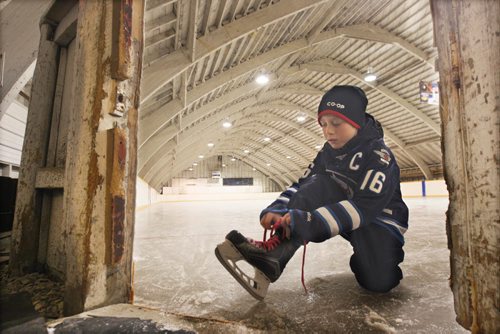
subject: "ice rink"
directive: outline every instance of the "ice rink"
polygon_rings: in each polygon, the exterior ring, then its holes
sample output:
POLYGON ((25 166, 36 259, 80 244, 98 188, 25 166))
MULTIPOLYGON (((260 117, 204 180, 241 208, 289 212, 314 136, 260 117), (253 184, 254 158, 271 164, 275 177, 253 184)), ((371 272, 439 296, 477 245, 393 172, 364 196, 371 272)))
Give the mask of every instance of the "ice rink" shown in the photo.
POLYGON ((309 333, 468 333, 455 322, 452 293, 449 287, 449 254, 445 229, 445 214, 448 203, 448 198, 404 198, 410 209, 409 229, 406 234, 405 259, 401 266, 405 277, 399 286, 386 294, 371 293, 359 287, 349 267, 349 259, 352 252, 350 244, 339 236, 320 244, 311 243, 307 246, 305 276, 309 294, 305 294, 300 281, 301 273, 302 248, 298 250, 277 282, 271 284, 267 297, 263 302, 258 302, 241 287, 216 259, 214 249, 231 229, 237 229, 246 236, 262 239, 262 230, 258 222, 259 211, 276 197, 270 193, 268 198, 250 198, 242 200, 223 200, 183 201, 159 203, 137 211, 134 251, 135 271, 134 281, 135 304, 159 309, 168 313, 179 314, 198 318, 240 323, 249 328, 272 332, 309 333))

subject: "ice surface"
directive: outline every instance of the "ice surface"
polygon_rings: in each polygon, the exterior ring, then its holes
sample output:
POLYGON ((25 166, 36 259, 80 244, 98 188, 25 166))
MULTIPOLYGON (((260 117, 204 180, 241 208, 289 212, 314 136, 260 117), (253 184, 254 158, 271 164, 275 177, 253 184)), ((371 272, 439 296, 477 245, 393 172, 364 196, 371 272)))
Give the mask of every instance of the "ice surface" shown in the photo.
POLYGON ((449 254, 445 229, 445 212, 449 201, 445 198, 431 198, 405 199, 410 209, 410 226, 406 235, 405 260, 401 266, 405 276, 400 285, 387 294, 371 293, 359 287, 348 265, 353 250, 347 241, 337 237, 320 244, 309 243, 306 256, 305 277, 309 295, 305 294, 300 281, 302 250, 298 250, 277 282, 273 283, 264 302, 258 302, 247 293, 219 263, 214 254, 214 248, 230 230, 235 229, 254 239, 262 239, 262 230, 258 222, 259 211, 273 201, 272 196, 267 200, 201 201, 162 203, 137 212, 134 246, 135 272, 135 302, 172 313, 237 322, 251 328, 277 332, 382 333, 468 333, 455 322, 452 293, 449 287, 449 254))

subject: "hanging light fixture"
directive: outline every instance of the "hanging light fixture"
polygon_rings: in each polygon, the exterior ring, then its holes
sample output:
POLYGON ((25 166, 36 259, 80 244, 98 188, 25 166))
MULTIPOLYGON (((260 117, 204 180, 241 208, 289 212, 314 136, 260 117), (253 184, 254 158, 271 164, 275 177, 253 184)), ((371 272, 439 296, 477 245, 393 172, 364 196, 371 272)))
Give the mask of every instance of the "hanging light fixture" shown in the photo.
POLYGON ((305 121, 306 119, 306 115, 302 113, 301 113, 297 116, 296 120, 297 118, 297 121, 301 123, 305 121))
POLYGON ((225 120, 222 125, 224 128, 229 128, 233 125, 232 124, 229 120, 225 120))
POLYGON ((264 73, 262 73, 258 75, 255 80, 259 85, 264 85, 268 83, 269 81, 270 80, 268 75, 264 73))
POLYGON ((372 67, 370 66, 369 66, 366 73, 364 74, 363 78, 365 82, 374 82, 377 78, 376 74, 374 72, 372 67))

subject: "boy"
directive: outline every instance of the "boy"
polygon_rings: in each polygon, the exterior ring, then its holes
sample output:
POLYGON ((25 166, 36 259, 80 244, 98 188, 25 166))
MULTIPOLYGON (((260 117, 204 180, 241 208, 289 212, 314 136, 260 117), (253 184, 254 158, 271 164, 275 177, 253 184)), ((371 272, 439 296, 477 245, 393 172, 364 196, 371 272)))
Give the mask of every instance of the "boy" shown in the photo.
POLYGON ((270 206, 263 210, 260 216, 262 226, 275 232, 269 240, 261 242, 246 238, 237 231, 231 231, 224 242, 218 245, 215 252, 220 262, 251 295, 261 300, 265 297, 270 282, 276 282, 289 260, 300 246, 312 242, 321 242, 339 234, 351 243, 354 252, 350 260, 350 266, 359 284, 365 289, 376 292, 386 292, 397 286, 402 278, 402 272, 398 265, 404 258, 403 245, 408 219, 408 209, 401 197, 399 168, 392 153, 383 141, 383 131, 379 122, 365 112, 368 101, 363 90, 355 86, 335 86, 323 96, 318 109, 318 122, 322 128, 326 143, 302 177, 279 196, 270 206), (240 270, 235 263, 240 260, 245 260, 255 268, 255 277, 250 277, 240 270))

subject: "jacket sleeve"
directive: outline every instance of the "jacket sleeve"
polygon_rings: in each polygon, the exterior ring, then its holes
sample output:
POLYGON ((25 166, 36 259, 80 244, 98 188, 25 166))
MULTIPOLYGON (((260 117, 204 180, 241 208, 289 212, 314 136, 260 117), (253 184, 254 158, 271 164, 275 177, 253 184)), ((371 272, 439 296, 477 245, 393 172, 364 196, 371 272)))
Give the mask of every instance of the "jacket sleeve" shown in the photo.
POLYGON ((313 211, 309 217, 306 223, 304 223, 304 213, 299 210, 291 210, 293 226, 292 229, 296 228, 298 233, 303 235, 306 240, 313 241, 318 241, 327 239, 339 234, 351 231, 370 223, 378 216, 391 200, 395 190, 399 182, 399 168, 395 162, 394 158, 388 150, 381 150, 381 155, 371 152, 365 161, 360 166, 362 172, 358 181, 352 198, 323 206, 313 211))
POLYGON ((322 168, 322 155, 323 149, 317 155, 313 161, 308 167, 303 176, 299 178, 299 180, 291 185, 284 191, 279 195, 277 199, 261 212, 260 217, 261 219, 265 213, 271 212, 278 213, 283 215, 288 212, 288 204, 291 197, 295 194, 302 184, 306 181, 312 176, 316 174, 324 173, 324 168, 322 168))

